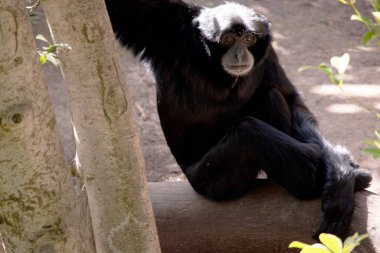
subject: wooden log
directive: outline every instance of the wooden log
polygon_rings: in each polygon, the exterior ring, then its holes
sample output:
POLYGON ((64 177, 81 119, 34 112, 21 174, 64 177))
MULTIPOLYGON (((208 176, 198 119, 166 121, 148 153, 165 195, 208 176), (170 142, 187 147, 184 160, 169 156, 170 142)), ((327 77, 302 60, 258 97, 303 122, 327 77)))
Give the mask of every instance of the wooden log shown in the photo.
MULTIPOLYGON (((237 252, 266 253, 299 252, 299 250, 289 251, 288 246, 292 241, 296 240, 308 243, 316 243, 311 237, 320 224, 322 216, 320 199, 309 201, 301 201, 294 198, 282 188, 262 180, 249 194, 237 200, 222 202, 214 202, 206 199, 194 192, 188 182, 169 182, 149 183, 149 188, 153 205, 162 252, 175 252, 230 253, 237 252)), ((380 195, 368 191, 356 192, 357 205, 350 231, 350 235, 355 232, 364 233, 368 232, 370 236, 358 248, 357 252, 366 253, 373 253, 380 252, 380 195)))

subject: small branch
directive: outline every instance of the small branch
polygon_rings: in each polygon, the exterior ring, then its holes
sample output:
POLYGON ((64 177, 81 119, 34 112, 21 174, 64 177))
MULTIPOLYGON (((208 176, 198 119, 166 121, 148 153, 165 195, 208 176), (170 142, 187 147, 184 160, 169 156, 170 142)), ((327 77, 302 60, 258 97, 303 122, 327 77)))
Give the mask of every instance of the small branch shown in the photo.
POLYGON ((39 7, 41 0, 37 0, 36 3, 33 4, 33 5, 25 7, 28 9, 29 9, 29 11, 30 13, 34 11, 39 7))

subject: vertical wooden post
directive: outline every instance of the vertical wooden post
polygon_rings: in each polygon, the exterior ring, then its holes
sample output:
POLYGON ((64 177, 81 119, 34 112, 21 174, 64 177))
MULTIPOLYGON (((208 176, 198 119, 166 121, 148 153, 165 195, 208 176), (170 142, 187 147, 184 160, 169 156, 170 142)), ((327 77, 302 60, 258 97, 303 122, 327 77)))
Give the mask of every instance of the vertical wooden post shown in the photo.
POLYGON ((85 0, 62 0, 42 2, 44 10, 51 26, 56 41, 70 44, 73 50, 61 57, 65 65, 64 69, 67 87, 69 92, 74 123, 79 140, 78 147, 78 157, 81 165, 82 175, 88 194, 97 252, 160 252, 154 218, 146 183, 143 158, 139 143, 139 132, 132 119, 132 108, 129 104, 124 87, 124 74, 121 69, 116 51, 116 44, 107 13, 104 2, 100 0, 89 1, 85 0))
POLYGON ((27 12, 24 5, 24 1, 6 0, 1 0, 0 5, 0 176, 0 251, 9 253, 32 252, 93 252, 93 242, 92 231, 85 193, 78 197, 73 191, 70 172, 65 163, 61 146, 56 128, 56 120, 49 99, 46 85, 41 74, 41 68, 38 59, 27 12))

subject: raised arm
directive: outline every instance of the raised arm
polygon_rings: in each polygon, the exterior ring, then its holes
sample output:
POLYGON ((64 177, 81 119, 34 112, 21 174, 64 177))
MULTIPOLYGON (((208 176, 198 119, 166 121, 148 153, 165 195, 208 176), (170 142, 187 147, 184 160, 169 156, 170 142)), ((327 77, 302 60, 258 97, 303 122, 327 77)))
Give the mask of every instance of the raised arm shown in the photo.
POLYGON ((149 55, 150 59, 161 56, 161 54, 170 54, 188 39, 189 29, 192 29, 192 20, 194 15, 199 11, 199 7, 195 7, 189 4, 176 0, 105 0, 113 29, 122 44, 133 50, 136 55, 142 53, 142 57, 149 55))

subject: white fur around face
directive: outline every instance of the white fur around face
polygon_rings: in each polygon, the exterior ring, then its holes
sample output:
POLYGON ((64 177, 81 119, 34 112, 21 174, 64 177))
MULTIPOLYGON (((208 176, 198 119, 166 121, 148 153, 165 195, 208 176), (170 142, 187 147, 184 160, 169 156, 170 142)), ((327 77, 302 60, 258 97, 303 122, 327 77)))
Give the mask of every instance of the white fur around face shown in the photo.
POLYGON ((243 5, 237 3, 231 2, 226 2, 225 4, 212 8, 203 8, 198 16, 192 21, 199 24, 199 29, 205 38, 210 41, 219 42, 220 37, 223 32, 228 29, 234 24, 240 24, 244 25, 247 29, 256 33, 260 36, 260 33, 267 32, 268 28, 263 26, 263 24, 269 24, 268 19, 264 16, 249 8, 243 5))

